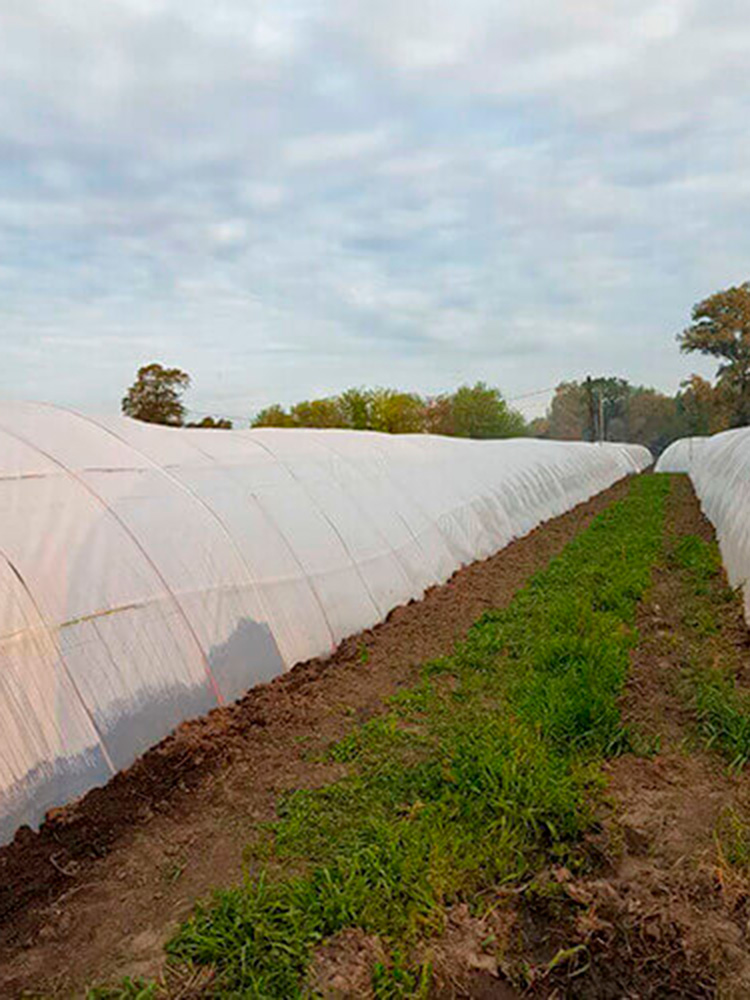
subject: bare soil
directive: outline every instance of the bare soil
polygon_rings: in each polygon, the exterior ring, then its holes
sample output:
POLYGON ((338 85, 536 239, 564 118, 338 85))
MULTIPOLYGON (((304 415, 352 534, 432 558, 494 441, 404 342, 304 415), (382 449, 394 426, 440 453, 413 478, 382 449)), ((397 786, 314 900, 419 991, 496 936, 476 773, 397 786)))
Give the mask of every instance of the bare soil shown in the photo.
MULTIPOLYGON (((485 609, 505 606, 519 587, 554 556, 603 509, 626 493, 628 484, 623 482, 518 540, 493 557, 460 570, 446 585, 430 589, 421 601, 395 609, 382 625, 345 641, 331 657, 302 664, 272 683, 251 690, 242 700, 182 726, 128 770, 74 804, 51 813, 38 833, 22 828, 12 844, 0 850, 0 996, 80 996, 88 984, 160 973, 164 944, 197 901, 215 887, 235 883, 242 872, 243 850, 257 824, 274 818, 276 797, 290 788, 318 786, 338 776, 338 767, 313 761, 313 754, 361 721, 381 711, 387 697, 415 680, 420 663, 447 653, 485 609)), ((486 988, 477 980, 477 997, 486 988)), ((490 987, 502 988, 495 978, 490 987)))

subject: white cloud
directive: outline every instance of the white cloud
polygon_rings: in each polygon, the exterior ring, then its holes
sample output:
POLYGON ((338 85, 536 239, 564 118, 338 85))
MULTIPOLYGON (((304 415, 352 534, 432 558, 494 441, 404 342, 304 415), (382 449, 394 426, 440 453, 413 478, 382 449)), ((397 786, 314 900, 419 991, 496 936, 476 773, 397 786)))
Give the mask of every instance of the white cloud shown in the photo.
POLYGON ((370 156, 387 148, 391 140, 391 130, 383 125, 372 129, 338 133, 317 132, 289 139, 284 148, 284 158, 291 165, 297 167, 322 165, 340 161, 357 160, 370 156))
POLYGON ((258 182, 246 185, 243 192, 244 198, 253 209, 263 211, 277 209, 286 201, 286 195, 284 187, 278 184, 258 182))
POLYGON ((207 232, 207 239, 211 242, 220 247, 226 247, 240 245, 245 242, 248 234, 248 226, 243 220, 237 219, 230 219, 215 223, 209 226, 207 232))

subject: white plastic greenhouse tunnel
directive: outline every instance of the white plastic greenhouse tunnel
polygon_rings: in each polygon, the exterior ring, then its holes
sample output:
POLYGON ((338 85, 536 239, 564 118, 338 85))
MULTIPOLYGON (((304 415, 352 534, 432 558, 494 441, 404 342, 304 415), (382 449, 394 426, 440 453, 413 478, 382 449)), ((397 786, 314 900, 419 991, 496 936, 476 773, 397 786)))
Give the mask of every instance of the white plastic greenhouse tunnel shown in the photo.
POLYGON ((331 652, 342 639, 382 621, 390 610, 449 578, 459 567, 497 552, 517 537, 651 463, 650 453, 639 446, 553 442, 524 439, 479 442, 421 435, 388 436, 369 432, 296 430, 224 431, 159 427, 117 417, 95 418, 43 404, 0 403, 0 843, 7 843, 21 825, 37 826, 49 808, 65 804, 124 768, 183 721, 236 698, 301 661, 331 652))
POLYGON ((669 446, 660 457, 656 467, 656 472, 680 472, 689 474, 704 513, 714 526, 730 584, 743 590, 745 619, 750 624, 750 494, 750 428, 740 428, 708 437, 680 439, 669 446))
POLYGON ((655 471, 671 473, 688 473, 692 467, 693 463, 698 457, 703 444, 711 439, 699 436, 680 439, 668 446, 658 459, 655 471))

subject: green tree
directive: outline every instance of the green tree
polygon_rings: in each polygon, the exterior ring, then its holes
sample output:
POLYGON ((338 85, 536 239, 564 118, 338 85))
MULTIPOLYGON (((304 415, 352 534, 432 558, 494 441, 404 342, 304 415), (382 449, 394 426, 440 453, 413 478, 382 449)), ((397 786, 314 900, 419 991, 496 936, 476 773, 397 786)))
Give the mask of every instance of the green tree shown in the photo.
POLYGON ((652 389, 639 388, 634 391, 629 400, 626 427, 626 434, 621 437, 610 436, 610 440, 619 440, 642 444, 649 448, 656 457, 673 441, 684 435, 684 426, 676 399, 660 393, 652 389))
POLYGON ((577 381, 559 383, 556 389, 547 413, 548 437, 557 440, 581 440, 590 439, 590 422, 586 391, 577 381))
POLYGON ((122 412, 128 417, 150 423, 181 426, 184 420, 185 408, 181 398, 182 394, 190 385, 190 376, 179 368, 164 368, 160 363, 152 363, 139 369, 136 380, 121 401, 122 412))
POLYGON ((446 436, 454 436, 455 430, 453 411, 453 396, 446 394, 442 394, 428 399, 425 404, 425 428, 428 433, 446 436))
POLYGON ((562 440, 580 440, 595 441, 600 437, 600 417, 603 422, 602 437, 611 440, 627 440, 629 432, 628 425, 628 410, 630 397, 635 390, 626 380, 615 377, 600 377, 580 382, 573 381, 559 383, 547 414, 550 438, 562 440))
POLYGON ((607 440, 645 444, 655 454, 659 454, 669 443, 685 433, 685 423, 677 400, 650 388, 631 385, 627 380, 615 377, 601 377, 579 382, 565 382, 558 385, 545 419, 534 422, 534 433, 544 433, 545 437, 562 440, 598 440, 600 433, 599 422, 603 420, 602 437, 607 440))
POLYGON ((524 435, 526 431, 525 421, 520 413, 508 407, 499 390, 479 380, 473 386, 463 385, 452 395, 452 414, 453 432, 455 436, 474 438, 504 438, 524 435))
POLYGON ((585 384, 587 395, 587 404, 589 387, 593 395, 593 403, 594 427, 587 436, 588 440, 602 439, 617 441, 627 441, 631 437, 628 422, 630 400, 636 389, 624 379, 610 376, 592 379, 585 384), (603 426, 598 426, 601 419, 603 426))
POLYGON ((418 433, 424 431, 425 422, 424 401, 416 394, 401 392, 391 389, 376 389, 371 393, 370 412, 370 429, 388 433, 418 433))
POLYGON ((290 414, 282 407, 278 404, 274 404, 261 410, 252 421, 252 427, 280 427, 289 428, 295 426, 294 420, 290 414))
POLYGON ((547 416, 533 418, 527 425, 527 432, 530 437, 547 438, 551 437, 550 430, 550 423, 547 416))
POLYGON ((201 421, 188 423, 186 426, 189 428, 217 429, 232 429, 233 425, 232 420, 225 418, 214 418, 210 416, 205 416, 201 421))
POLYGON ((678 394, 676 400, 685 435, 708 435, 728 429, 731 425, 733 413, 733 400, 726 387, 718 386, 714 388, 709 381, 694 373, 686 380, 681 383, 681 390, 678 394))
POLYGON ((347 426, 346 419, 336 398, 325 398, 308 401, 303 401, 294 405, 291 410, 291 416, 294 426, 312 428, 341 428, 347 426))
POLYGON ((372 392, 366 389, 353 387, 342 393, 338 398, 338 403, 344 418, 346 426, 352 429, 362 430, 371 429, 371 419, 370 410, 372 402, 372 392))
POLYGON ((719 386, 726 390, 732 400, 730 421, 732 426, 743 426, 750 423, 750 281, 717 292, 695 305, 692 311, 692 324, 676 336, 682 352, 688 353, 696 351, 719 359, 720 363, 717 374, 719 386))

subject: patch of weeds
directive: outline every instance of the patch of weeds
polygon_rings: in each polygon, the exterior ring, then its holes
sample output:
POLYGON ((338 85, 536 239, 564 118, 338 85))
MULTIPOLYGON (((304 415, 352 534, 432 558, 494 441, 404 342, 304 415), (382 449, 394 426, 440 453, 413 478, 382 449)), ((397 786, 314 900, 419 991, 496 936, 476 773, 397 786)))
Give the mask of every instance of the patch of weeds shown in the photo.
POLYGON ((730 807, 724 810, 719 818, 715 831, 715 840, 720 862, 733 868, 745 872, 750 871, 750 823, 735 809, 730 807))
POLYGON ((643 758, 651 759, 659 755, 662 751, 662 735, 657 732, 644 732, 643 730, 630 727, 626 727, 628 751, 635 756, 643 758))
POLYGON ((698 594, 707 594, 709 582, 719 575, 721 568, 721 560, 717 545, 705 541, 694 535, 685 535, 680 537, 672 552, 672 558, 674 565, 687 572, 693 585, 694 591, 698 594))
POLYGON ((143 979, 132 979, 126 976, 118 987, 95 987, 87 991, 85 1000, 156 1000, 159 988, 157 984, 143 979))
POLYGON ((710 668, 696 674, 694 681, 694 703, 700 729, 708 747, 717 749, 726 757, 732 768, 743 768, 750 760, 750 692, 736 688, 733 678, 719 670, 710 668))
POLYGON ((739 611, 741 596, 739 590, 733 590, 726 585, 721 574, 721 560, 718 545, 714 542, 709 543, 693 535, 684 535, 675 540, 670 553, 670 561, 680 572, 685 591, 682 597, 684 608, 682 620, 690 632, 683 655, 685 696, 691 703, 697 719, 699 734, 706 746, 722 754, 732 768, 743 768, 750 760, 750 691, 739 686, 734 675, 736 657, 731 647, 721 643, 722 623, 728 604, 736 603, 739 611))
POLYGON ((699 606, 687 609, 683 617, 683 624, 695 631, 698 636, 702 638, 718 634, 720 630, 720 625, 712 607, 699 606))
POLYGON ((181 877, 186 867, 187 862, 183 860, 172 860, 164 864, 162 868, 162 877, 169 885, 176 883, 181 877))
POLYGON ((713 597, 715 604, 727 604, 736 603, 741 604, 743 599, 743 595, 744 581, 733 587, 728 584, 715 587, 713 597))
MULTIPOLYGON (((421 682, 393 698, 389 712, 360 726, 329 750, 329 758, 348 765, 348 776, 322 789, 297 791, 282 800, 269 847, 269 871, 202 904, 167 947, 173 961, 216 967, 218 979, 212 995, 278 998, 303 997, 306 970, 315 947, 326 938, 352 926, 377 935, 407 955, 414 942, 442 931, 447 905, 470 899, 478 890, 514 880, 544 863, 567 861, 593 823, 604 783, 600 761, 630 745, 617 708, 635 638, 635 606, 649 584, 651 568, 661 551, 667 479, 649 475, 633 481, 628 496, 599 515, 544 571, 536 574, 505 609, 483 615, 451 655, 425 665, 421 682)), ((373 985, 378 997, 419 996, 427 972, 408 969, 397 959, 375 971, 373 985)))
POLYGON ((438 676, 442 674, 449 674, 453 672, 453 658, 449 656, 432 659, 422 666, 422 673, 424 677, 438 676))
POLYGON ((535 879, 526 886, 521 897, 525 908, 539 914, 543 914, 545 918, 557 921, 576 911, 579 906, 571 898, 565 885, 549 877, 535 879))
POLYGON ((358 661, 363 665, 368 665, 370 658, 370 652, 365 642, 361 641, 359 644, 357 654, 358 661))
POLYGON ((395 951, 389 964, 378 962, 373 969, 372 982, 373 992, 376 1000, 421 1000, 428 996, 432 978, 432 971, 429 962, 413 968, 406 965, 400 952, 395 951))
POLYGON ((434 683, 430 676, 425 676, 420 684, 407 688, 403 688, 391 697, 389 701, 399 715, 409 718, 427 712, 436 705, 439 696, 434 683))
POLYGON ((244 846, 242 853, 243 865, 246 870, 252 867, 266 867, 271 863, 274 853, 274 824, 266 822, 255 824, 255 837, 244 846))

